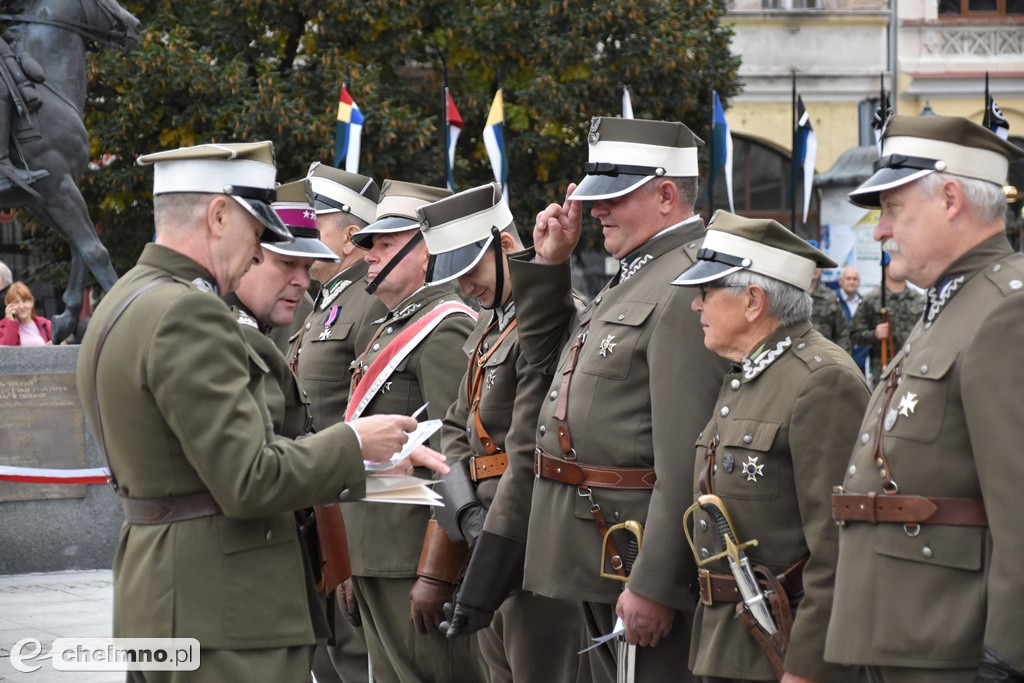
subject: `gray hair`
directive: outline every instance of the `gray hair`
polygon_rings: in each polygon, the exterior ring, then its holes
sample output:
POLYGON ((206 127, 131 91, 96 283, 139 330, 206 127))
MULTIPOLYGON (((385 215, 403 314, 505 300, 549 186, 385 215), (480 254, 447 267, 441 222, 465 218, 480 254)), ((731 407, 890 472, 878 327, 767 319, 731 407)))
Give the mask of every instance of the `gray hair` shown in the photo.
POLYGON ((154 195, 154 220, 157 231, 181 229, 188 229, 201 222, 204 214, 210 202, 217 195, 206 193, 166 193, 154 195))
POLYGON ((13 276, 9 267, 0 260, 0 282, 2 287, 6 287, 13 283, 13 276))
POLYGON ((998 218, 1004 220, 1007 207, 1007 202, 1000 186, 984 180, 943 173, 936 172, 926 175, 917 181, 920 191, 928 195, 933 195, 937 193, 942 184, 948 180, 953 180, 959 183, 964 191, 966 202, 978 220, 982 223, 987 223, 998 218))
POLYGON ((778 320, 779 324, 784 327, 810 319, 812 311, 812 301, 809 293, 793 285, 774 278, 747 270, 741 270, 724 277, 719 281, 723 284, 738 285, 744 287, 755 285, 765 291, 769 313, 778 320))
POLYGON ((646 187, 652 192, 654 192, 662 180, 670 180, 676 187, 680 198, 680 202, 692 209, 696 202, 699 186, 698 178, 696 176, 690 177, 676 177, 660 176, 652 179, 646 183, 646 187))

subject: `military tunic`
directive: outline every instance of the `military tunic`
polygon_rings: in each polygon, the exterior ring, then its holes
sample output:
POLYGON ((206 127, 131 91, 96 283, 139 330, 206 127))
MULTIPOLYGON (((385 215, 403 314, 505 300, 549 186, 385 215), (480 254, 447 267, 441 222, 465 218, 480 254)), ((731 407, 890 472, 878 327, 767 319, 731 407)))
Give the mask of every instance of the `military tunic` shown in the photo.
POLYGON ((842 485, 848 492, 884 495, 878 468, 872 461, 876 429, 881 419, 883 449, 900 495, 982 499, 988 518, 988 527, 927 524, 905 529, 903 524, 848 522, 839 530, 839 556, 833 613, 825 655, 831 661, 931 670, 961 670, 959 680, 966 680, 976 668, 984 644, 1017 669, 1024 669, 1024 537, 1019 528, 1024 516, 1024 460, 1019 454, 1024 432, 1019 396, 1024 382, 1024 370, 1018 360, 1024 339, 1024 256, 1013 252, 1004 234, 982 242, 951 265, 930 292, 924 316, 884 373, 872 396, 842 485), (887 379, 898 371, 901 377, 887 409, 884 404, 887 379))
MULTIPOLYGON (((714 470, 705 487, 723 500, 740 542, 758 539, 759 545, 745 549, 752 565, 762 564, 778 576, 806 557, 803 575, 803 598, 793 605, 794 620, 790 644, 784 663, 786 671, 817 681, 855 681, 857 672, 824 662, 824 641, 832 604, 832 590, 837 552, 837 530, 831 518, 831 488, 841 477, 869 394, 861 374, 847 353, 822 337, 807 321, 776 330, 724 378, 714 411, 698 442, 693 499, 702 494, 697 483, 705 466, 705 455, 713 443, 714 470)), ((736 618, 735 601, 698 605, 689 663, 695 674, 739 680, 775 680, 767 659, 746 627, 736 618)), ((696 510, 691 531, 697 551, 703 558, 723 550, 712 536, 714 525, 707 512, 696 510)), ((732 577, 724 558, 707 568, 732 577)))
MULTIPOLYGON (((538 265, 513 259, 510 263, 517 300, 520 344, 533 365, 555 376, 540 411, 536 436, 538 447, 560 457, 556 408, 566 356, 573 337, 588 329, 571 382, 567 419, 578 462, 600 466, 654 467, 658 481, 653 490, 593 489, 592 494, 608 525, 632 519, 644 524, 644 540, 627 585, 637 594, 678 610, 671 635, 656 648, 638 648, 638 680, 652 680, 656 674, 680 681, 679 665, 689 641, 689 623, 697 601, 690 588, 695 578, 695 565, 681 529, 681 516, 692 489, 691 449, 710 410, 727 363, 706 350, 697 317, 689 310, 692 293, 668 283, 693 262, 706 228, 697 216, 647 241, 623 260, 624 268, 578 315, 571 297, 569 265, 538 265), (644 672, 650 661, 672 660, 671 667, 656 666, 657 674, 644 672)), ((622 583, 601 577, 601 537, 589 503, 574 486, 542 478, 535 480, 528 528, 524 588, 551 597, 594 603, 593 613, 602 612, 609 623, 593 623, 588 628, 610 630, 612 607, 621 592, 622 583)), ((597 665, 607 676, 611 648, 597 665)))
POLYGON ((851 349, 851 343, 847 321, 838 294, 828 286, 820 282, 811 290, 812 306, 812 313, 811 320, 814 328, 826 338, 836 344, 849 353, 851 349))
POLYGON ((387 310, 377 297, 366 292, 366 276, 369 266, 361 261, 339 273, 324 284, 316 300, 313 312, 306 319, 289 359, 297 364, 297 375, 302 387, 308 394, 314 425, 318 430, 344 420, 351 379, 351 364, 366 346, 375 329, 374 321, 384 316, 387 310))
MULTIPOLYGON (((871 369, 874 377, 878 377, 882 369, 880 359, 881 342, 875 336, 875 329, 881 322, 881 289, 875 289, 864 296, 862 303, 850 323, 851 342, 856 345, 869 345, 871 349, 871 369)), ((886 291, 886 306, 894 342, 892 353, 895 353, 906 342, 912 329, 922 314, 924 307, 924 296, 918 293, 908 286, 903 292, 886 291)))
MULTIPOLYGON (((455 681, 479 667, 476 639, 450 641, 439 633, 417 634, 409 618, 409 592, 415 580, 419 557, 430 514, 428 506, 373 503, 343 504, 353 577, 375 677, 382 681, 455 681)), ((476 323, 468 315, 456 314, 446 317, 398 366, 380 391, 370 401, 362 414, 411 414, 425 403, 430 402, 421 420, 443 418, 458 395, 458 385, 465 370, 466 356, 461 349, 476 323)), ((355 363, 368 367, 398 334, 444 302, 461 301, 451 283, 420 289, 377 322, 371 344, 355 363)), ((428 445, 440 451, 440 434, 433 435, 428 445)), ((424 470, 416 474, 429 478, 430 473, 424 470)))
MULTIPOLYGON (((502 311, 484 311, 462 349, 469 359, 469 369, 460 386, 458 400, 451 406, 442 435, 442 449, 449 463, 487 454, 478 434, 474 417, 470 410, 469 386, 480 361, 483 374, 479 405, 480 420, 487 434, 508 458, 532 469, 536 417, 551 377, 531 367, 523 355, 515 329, 505 332, 515 319, 515 305, 512 299, 502 311)), ((552 680, 571 682, 576 679, 579 659, 575 640, 564 636, 579 632, 578 607, 576 603, 544 597, 519 590, 504 602, 495 615, 494 621, 479 634, 481 651, 489 668, 491 683, 516 680, 529 681, 552 680)), ((511 500, 511 506, 493 505, 495 495, 503 476, 479 480, 475 489, 489 516, 506 514, 505 508, 528 509, 522 497, 511 500)))
POLYGON ((211 292, 210 274, 195 261, 172 249, 149 243, 135 267, 119 280, 97 309, 83 344, 77 376, 80 398, 91 421, 95 411, 93 358, 98 334, 119 304, 140 286, 161 276, 174 278, 140 295, 113 326, 98 361, 98 399, 110 465, 124 497, 153 498, 210 491, 225 514, 165 524, 123 524, 114 561, 114 637, 192 637, 209 649, 277 648, 314 644, 315 635, 307 598, 307 580, 293 509, 364 494, 365 486, 361 451, 352 428, 342 424, 299 442, 275 437, 268 410, 253 394, 246 347, 239 327, 225 303, 211 292))

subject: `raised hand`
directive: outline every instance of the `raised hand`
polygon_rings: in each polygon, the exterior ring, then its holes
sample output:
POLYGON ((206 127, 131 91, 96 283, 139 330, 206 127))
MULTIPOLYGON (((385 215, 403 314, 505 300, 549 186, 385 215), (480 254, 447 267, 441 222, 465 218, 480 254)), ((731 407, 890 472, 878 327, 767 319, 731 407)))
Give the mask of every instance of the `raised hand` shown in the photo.
POLYGON ((570 183, 567 189, 566 198, 564 204, 551 203, 537 215, 533 236, 537 263, 560 264, 566 262, 580 238, 582 219, 582 201, 568 199, 576 188, 576 183, 570 183))

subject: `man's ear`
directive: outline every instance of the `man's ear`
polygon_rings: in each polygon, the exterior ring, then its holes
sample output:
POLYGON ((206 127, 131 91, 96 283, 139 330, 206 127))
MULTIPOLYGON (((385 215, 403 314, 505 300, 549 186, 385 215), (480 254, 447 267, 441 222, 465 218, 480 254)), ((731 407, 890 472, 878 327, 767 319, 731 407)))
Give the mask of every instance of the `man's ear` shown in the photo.
POLYGON ((360 227, 354 224, 350 224, 342 228, 343 239, 340 256, 344 258, 350 256, 357 247, 352 241, 352 237, 359 231, 360 227))
POLYGON ((767 302, 767 297, 764 291, 760 286, 752 285, 747 287, 744 293, 745 299, 745 317, 749 323, 753 323, 765 315, 768 311, 767 302))
POLYGON ((514 236, 507 231, 503 231, 499 233, 499 237, 502 251, 506 254, 521 250, 514 236))
POLYGON ((226 195, 216 195, 207 206, 206 215, 207 228, 214 236, 219 237, 223 236, 224 232, 231 217, 229 204, 235 201, 226 195))
POLYGON ((673 181, 665 179, 659 182, 656 190, 659 201, 659 209, 663 215, 667 215, 678 204, 679 198, 679 189, 673 181))

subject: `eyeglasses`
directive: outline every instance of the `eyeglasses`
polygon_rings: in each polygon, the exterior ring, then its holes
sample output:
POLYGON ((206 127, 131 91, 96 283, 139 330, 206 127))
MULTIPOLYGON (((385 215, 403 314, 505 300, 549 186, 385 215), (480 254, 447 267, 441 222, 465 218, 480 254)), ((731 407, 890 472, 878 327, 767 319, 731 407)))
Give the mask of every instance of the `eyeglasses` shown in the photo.
POLYGON ((706 298, 709 291, 718 289, 737 288, 745 288, 745 285, 726 283, 709 283, 697 286, 698 294, 702 302, 706 302, 706 298))

